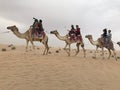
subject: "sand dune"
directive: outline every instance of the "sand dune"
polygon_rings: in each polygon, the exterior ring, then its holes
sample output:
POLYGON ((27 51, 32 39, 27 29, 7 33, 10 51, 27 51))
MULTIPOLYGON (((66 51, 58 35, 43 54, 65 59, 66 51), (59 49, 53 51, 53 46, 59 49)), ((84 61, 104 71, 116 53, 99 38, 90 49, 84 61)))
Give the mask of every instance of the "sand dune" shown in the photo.
MULTIPOLYGON (((13 51, 10 46, 9 48, 8 45, 0 45, 0 90, 120 90, 120 84, 119 86, 120 80, 120 60, 119 58, 117 62, 113 57, 109 60, 107 58, 107 51, 103 60, 99 52, 97 55, 97 59, 93 59, 92 57, 94 53, 93 54, 92 50, 87 50, 86 53, 87 54, 86 58, 83 58, 83 53, 81 49, 80 53, 76 56, 74 56, 74 49, 72 52, 72 56, 68 57, 66 53, 63 49, 57 48, 50 48, 50 51, 48 55, 43 56, 42 53, 44 49, 42 49, 42 47, 37 48, 36 50, 32 51, 25 52, 25 46, 14 46, 17 48, 13 51), (1 51, 2 48, 6 48, 6 51, 1 51), (58 52, 55 51, 58 50, 58 52)), ((117 53, 117 57, 118 55, 119 57, 120 53, 118 50, 117 53)))

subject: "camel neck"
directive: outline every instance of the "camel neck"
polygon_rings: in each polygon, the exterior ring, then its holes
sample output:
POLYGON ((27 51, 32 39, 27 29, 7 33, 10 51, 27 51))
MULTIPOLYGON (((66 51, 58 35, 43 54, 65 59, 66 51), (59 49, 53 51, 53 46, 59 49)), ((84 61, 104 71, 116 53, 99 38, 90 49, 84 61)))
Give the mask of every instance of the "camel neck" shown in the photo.
POLYGON ((65 36, 60 36, 59 34, 55 34, 57 38, 61 40, 66 41, 66 40, 65 36))
POLYGON ((89 39, 90 43, 94 45, 98 44, 97 43, 96 41, 93 41, 93 39, 89 39))
POLYGON ((24 39, 25 37, 25 33, 21 33, 18 31, 14 31, 16 32, 13 32, 17 37, 22 38, 24 39))

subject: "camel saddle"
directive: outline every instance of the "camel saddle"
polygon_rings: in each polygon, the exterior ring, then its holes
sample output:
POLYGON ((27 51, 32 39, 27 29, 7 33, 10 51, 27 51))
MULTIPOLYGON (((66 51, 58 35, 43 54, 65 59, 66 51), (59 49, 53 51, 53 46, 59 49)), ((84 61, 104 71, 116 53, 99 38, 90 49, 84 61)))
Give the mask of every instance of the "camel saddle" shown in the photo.
POLYGON ((43 31, 40 32, 40 35, 37 30, 34 30, 34 33, 31 29, 30 34, 31 32, 31 37, 34 39, 41 39, 45 37, 45 32, 43 31))
POLYGON ((70 37, 70 41, 76 42, 80 42, 78 41, 82 42, 82 36, 78 35, 79 36, 71 35, 70 37))

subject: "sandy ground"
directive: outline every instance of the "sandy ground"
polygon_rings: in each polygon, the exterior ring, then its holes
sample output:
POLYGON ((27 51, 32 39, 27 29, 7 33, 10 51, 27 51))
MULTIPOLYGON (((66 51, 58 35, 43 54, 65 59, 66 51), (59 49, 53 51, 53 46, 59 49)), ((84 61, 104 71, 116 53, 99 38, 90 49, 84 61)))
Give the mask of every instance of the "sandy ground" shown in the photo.
MULTIPOLYGON (((31 51, 25 52, 25 46, 15 46, 16 48, 15 50, 11 50, 11 48, 6 45, 0 45, 0 90, 120 90, 120 60, 119 58, 117 62, 112 56, 112 58, 108 60, 107 58, 108 54, 106 52, 105 56, 105 60, 104 58, 103 60, 99 52, 97 55, 97 59, 93 59, 92 57, 94 53, 92 51, 88 50, 86 52, 87 55, 86 58, 83 58, 83 53, 81 49, 80 53, 76 56, 73 56, 74 52, 74 49, 72 52, 72 56, 68 57, 66 53, 63 49, 57 48, 50 48, 51 53, 46 56, 44 55, 45 56, 42 55, 43 49, 41 46, 40 49, 33 50, 31 51), (2 48, 6 48, 7 51, 1 51, 2 48), (60 52, 56 53, 56 51, 57 50, 60 52)), ((116 56, 120 56, 120 52, 118 51, 116 56)))

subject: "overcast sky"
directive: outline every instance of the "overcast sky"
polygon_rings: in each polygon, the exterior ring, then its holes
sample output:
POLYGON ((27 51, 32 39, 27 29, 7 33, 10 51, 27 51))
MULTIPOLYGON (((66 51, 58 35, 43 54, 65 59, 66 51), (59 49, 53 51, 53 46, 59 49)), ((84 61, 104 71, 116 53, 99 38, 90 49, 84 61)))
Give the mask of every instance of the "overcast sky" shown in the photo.
MULTIPOLYGON (((6 27, 10 25, 15 25, 19 28, 20 32, 25 32, 33 22, 33 17, 44 20, 43 21, 43 26, 50 39, 49 42, 51 46, 53 42, 51 42, 51 40, 55 39, 54 43, 58 44, 60 43, 64 46, 65 45, 63 41, 57 40, 57 38, 52 35, 49 35, 49 33, 52 29, 53 30, 57 29, 61 35, 64 35, 69 32, 67 30, 71 28, 69 27, 73 24, 74 25, 78 24, 80 26, 83 37, 86 45, 88 45, 88 44, 92 47, 86 38, 84 38, 86 34, 92 34, 94 39, 96 40, 101 34, 103 29, 106 28, 111 29, 112 31, 112 38, 114 42, 120 41, 120 31, 119 33, 120 25, 120 0, 0 0, 0 43, 6 43, 4 42, 10 43, 14 43, 20 41, 19 43, 23 43, 25 46, 25 42, 19 39, 14 35, 11 33, 1 33, 7 31, 6 27)), ((56 44, 53 44, 53 45, 54 46, 56 44)))

